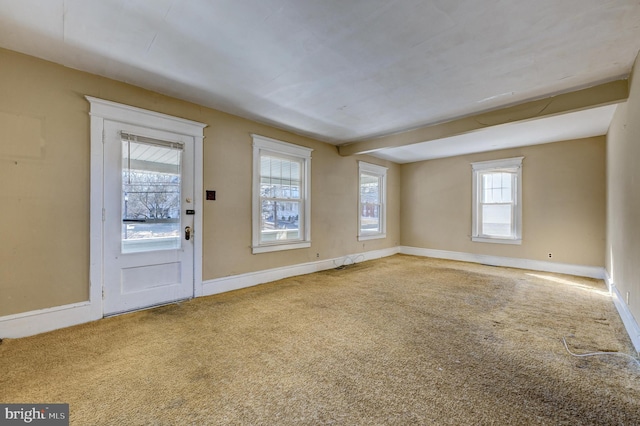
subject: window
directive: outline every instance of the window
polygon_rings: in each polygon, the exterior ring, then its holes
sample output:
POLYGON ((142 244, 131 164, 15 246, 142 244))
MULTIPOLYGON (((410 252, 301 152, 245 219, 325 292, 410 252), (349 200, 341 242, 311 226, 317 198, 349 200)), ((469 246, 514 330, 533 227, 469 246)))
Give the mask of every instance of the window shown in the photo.
POLYGON ((252 250, 253 254, 283 250, 310 247, 310 199, 309 195, 311 149, 279 141, 253 134, 253 225, 252 250))
POLYGON ((359 199, 358 208, 359 212, 358 217, 358 237, 359 241, 386 237, 386 174, 388 169, 384 167, 363 162, 359 162, 359 199))
POLYGON ((472 241, 511 244, 521 244, 522 232, 522 178, 522 161, 524 157, 472 163, 473 179, 473 208, 472 241))

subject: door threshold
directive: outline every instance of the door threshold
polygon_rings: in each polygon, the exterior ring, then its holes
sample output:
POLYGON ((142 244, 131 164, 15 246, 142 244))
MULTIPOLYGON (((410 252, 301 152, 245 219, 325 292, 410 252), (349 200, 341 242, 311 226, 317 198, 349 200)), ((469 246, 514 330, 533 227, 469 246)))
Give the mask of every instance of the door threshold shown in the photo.
POLYGON ((130 313, 139 312, 147 310, 155 309, 156 308, 170 305, 177 304, 193 299, 193 296, 188 298, 180 299, 168 302, 165 302, 135 309, 116 312, 114 313, 104 314, 102 318, 108 318, 117 316, 130 313))

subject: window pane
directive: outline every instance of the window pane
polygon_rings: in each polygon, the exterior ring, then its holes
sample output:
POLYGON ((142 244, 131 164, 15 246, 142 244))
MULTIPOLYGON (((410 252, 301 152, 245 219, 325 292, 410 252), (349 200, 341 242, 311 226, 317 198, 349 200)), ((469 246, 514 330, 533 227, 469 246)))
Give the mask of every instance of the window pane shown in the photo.
POLYGON ((492 201, 498 203, 499 203, 503 202, 502 195, 502 189, 499 187, 495 187, 491 189, 492 195, 492 201))
POLYGON ((369 175, 362 173, 360 176, 360 200, 362 204, 367 203, 371 203, 380 204, 380 176, 375 176, 369 175))
POLYGON ((491 187, 494 189, 501 188, 502 186, 502 173, 493 173, 491 174, 492 178, 492 182, 491 187))
POLYGON ((493 203, 492 189, 488 188, 485 187, 483 190, 483 197, 482 202, 485 203, 493 203))
POLYGON ((261 183, 260 188, 260 196, 263 197, 273 198, 288 199, 300 199, 301 194, 300 187, 295 185, 291 185, 271 184, 261 183))
POLYGON ((486 173, 482 175, 483 179, 482 181, 483 185, 482 189, 483 203, 510 203, 513 199, 512 185, 513 177, 513 173, 500 172, 495 173, 486 173))
POLYGON ((482 213, 481 234, 490 236, 505 237, 512 237, 512 228, 511 224, 512 218, 512 205, 497 205, 482 205, 482 213))
POLYGON ((123 253, 137 252, 179 248, 181 243, 180 227, 181 149, 128 141, 122 141, 122 213, 121 248, 123 253))
POLYGON ((286 202, 262 199, 260 239, 261 243, 266 242, 274 242, 284 240, 301 240, 299 223, 300 215, 300 202, 286 202))
POLYGON ((481 174, 482 180, 482 202, 485 203, 489 203, 493 202, 491 187, 491 175, 489 174, 481 174))
POLYGON ((362 207, 360 224, 361 228, 361 231, 372 232, 381 232, 380 225, 380 205, 372 203, 362 203, 361 206, 362 207))
POLYGON ((502 191, 502 197, 501 195, 502 202, 512 202, 513 200, 512 186, 513 174, 511 173, 502 173, 502 183, 501 187, 502 191))
POLYGON ((300 199, 301 171, 301 162, 269 155, 263 155, 261 158, 261 169, 260 188, 261 196, 276 198, 285 198, 300 199))

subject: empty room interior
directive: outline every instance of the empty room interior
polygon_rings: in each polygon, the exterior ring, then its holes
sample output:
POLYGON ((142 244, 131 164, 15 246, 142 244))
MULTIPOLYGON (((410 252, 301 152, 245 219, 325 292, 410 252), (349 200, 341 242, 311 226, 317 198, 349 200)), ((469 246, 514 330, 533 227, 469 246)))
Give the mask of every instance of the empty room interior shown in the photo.
POLYGON ((164 0, 0 0, 0 404, 23 404, 22 416, 35 404, 68 404, 68 421, 75 424, 640 424, 640 261, 640 2, 633 0, 437 1, 164 0))

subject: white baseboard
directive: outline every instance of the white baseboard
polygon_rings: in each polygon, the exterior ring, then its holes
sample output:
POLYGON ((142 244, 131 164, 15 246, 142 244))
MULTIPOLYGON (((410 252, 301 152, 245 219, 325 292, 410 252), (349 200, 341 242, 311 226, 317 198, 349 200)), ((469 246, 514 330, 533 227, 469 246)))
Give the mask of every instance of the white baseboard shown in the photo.
POLYGON ((25 337, 92 321, 100 318, 100 316, 96 317, 95 310, 89 301, 71 304, 0 317, 0 338, 16 338, 25 337))
MULTIPOLYGON (((502 257, 402 246, 354 254, 332 259, 287 266, 204 281, 201 292, 196 292, 197 296, 206 296, 253 286, 294 276, 308 274, 354 263, 386 257, 399 253, 421 256, 487 264, 492 265, 561 273, 604 279, 605 275, 604 268, 502 257)), ((0 317, 0 338, 16 338, 28 336, 100 319, 102 315, 99 306, 84 302, 0 317)), ((636 348, 640 348, 640 329, 618 293, 614 301, 636 348)))
POLYGON ((568 264, 564 264, 542 261, 514 258, 492 256, 458 252, 401 246, 400 253, 404 254, 485 264, 489 265, 567 274, 605 280, 616 308, 636 351, 640 354, 640 327, 630 311, 622 296, 604 268, 568 264))
POLYGON ((363 261, 381 258, 393 255, 399 253, 399 246, 387 249, 377 250, 356 254, 344 256, 337 258, 281 267, 215 279, 203 282, 203 296, 217 294, 229 291, 236 290, 274 281, 294 276, 303 275, 325 270, 332 269, 347 264, 358 263, 363 261))
MULTIPOLYGON (((102 318, 101 306, 87 301, 77 303, 10 315, 0 317, 0 338, 20 338, 84 323, 102 318)), ((388 249, 378 250, 321 261, 289 266, 228 277, 203 282, 200 292, 196 292, 197 297, 220 293, 273 281, 297 275, 302 275, 333 268, 343 265, 390 256, 399 252, 398 246, 388 249)))
POLYGON ((619 290, 607 272, 605 272, 605 282, 606 282, 610 292, 615 306, 621 318, 627 332, 635 348, 636 352, 640 353, 640 326, 634 317, 619 290))
POLYGON ((601 279, 605 279, 605 269, 601 267, 577 265, 525 259, 484 255, 460 252, 420 248, 405 246, 400 246, 400 253, 405 254, 443 259, 454 260, 498 266, 566 274, 601 279))

